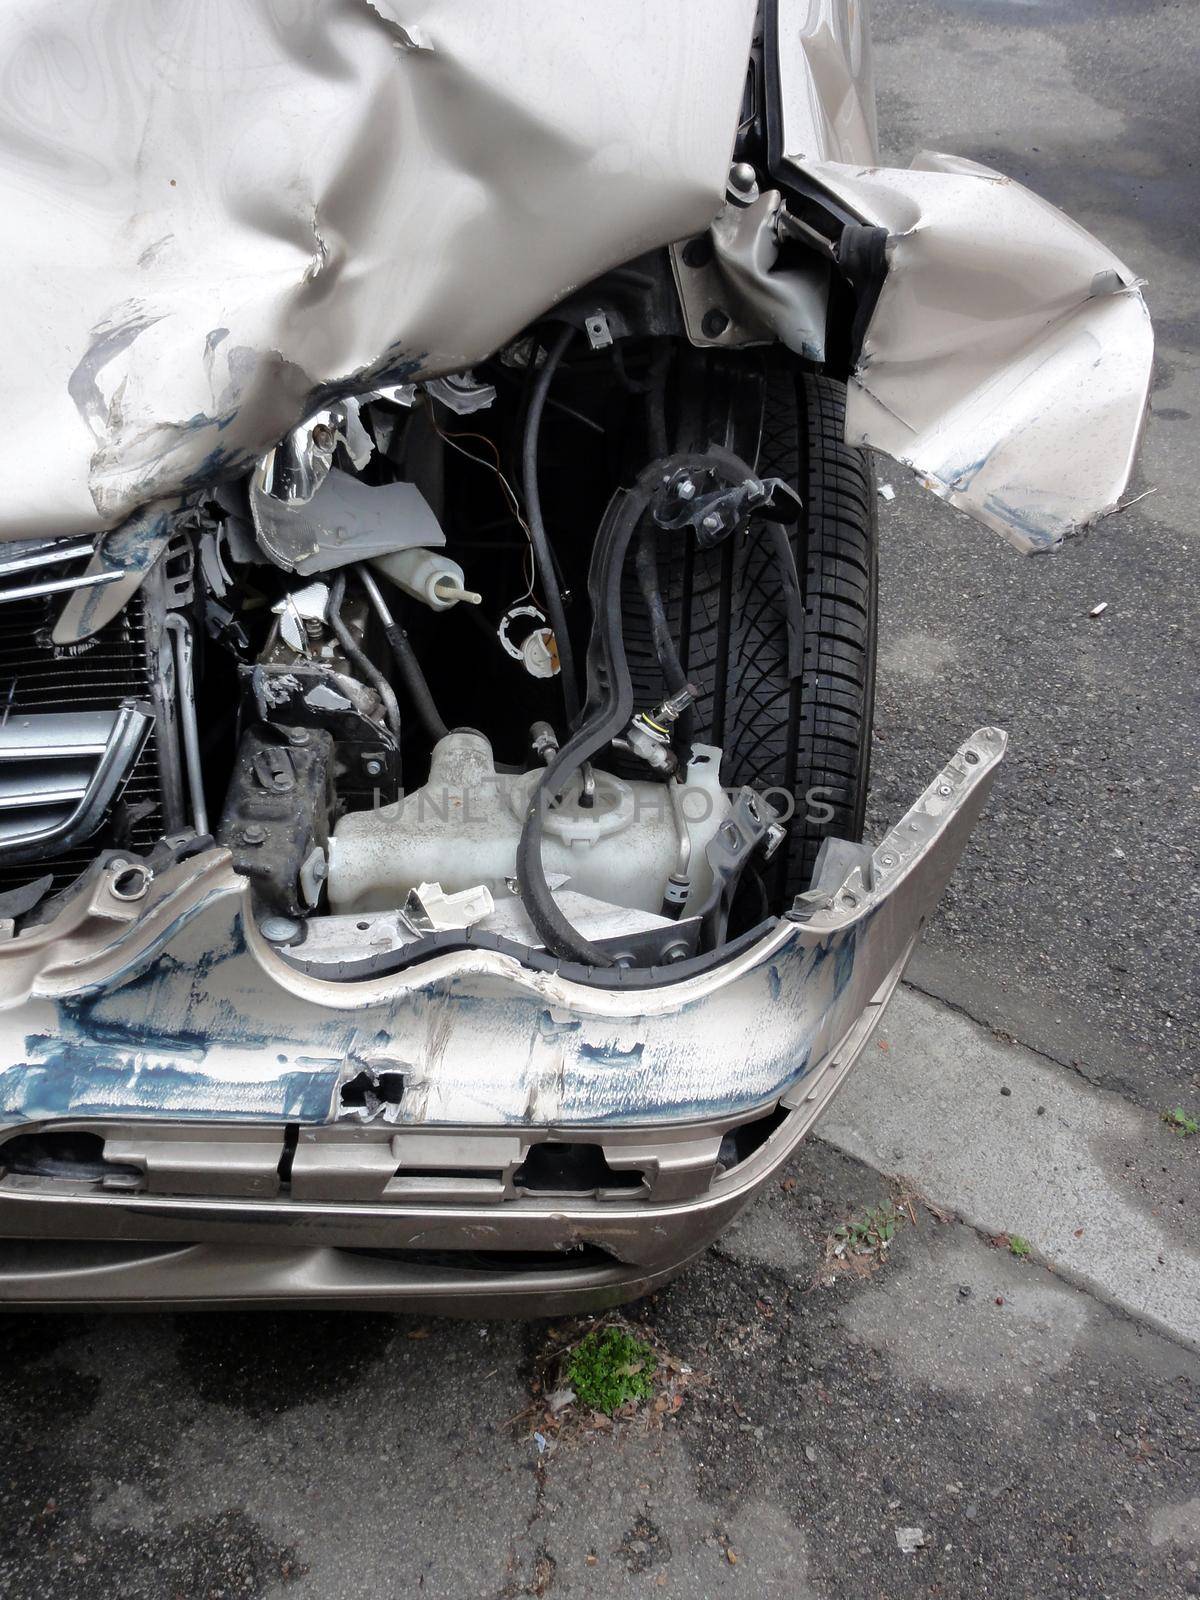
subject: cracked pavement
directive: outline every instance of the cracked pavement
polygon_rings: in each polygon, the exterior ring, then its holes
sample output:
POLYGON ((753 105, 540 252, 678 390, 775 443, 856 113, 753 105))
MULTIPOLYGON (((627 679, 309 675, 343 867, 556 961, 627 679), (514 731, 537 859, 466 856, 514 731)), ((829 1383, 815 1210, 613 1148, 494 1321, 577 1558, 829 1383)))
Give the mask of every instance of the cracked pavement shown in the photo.
POLYGON ((912 982, 831 1114, 824 1140, 809 1141, 756 1205, 691 1272, 629 1314, 704 1377, 670 1420, 537 1443, 519 1417, 547 1327, 342 1314, 10 1318, 0 1324, 0 1591, 27 1599, 206 1597, 784 1595, 810 1600, 1200 1595, 1200 1399, 1193 1270, 1200 1139, 1181 1140, 1158 1120, 1169 1105, 1200 1111, 1196 1017, 1196 544, 1200 203, 1194 85, 1200 15, 1186 0, 875 0, 876 59, 886 156, 904 160, 918 144, 969 154, 1030 183, 1104 238, 1146 277, 1159 340, 1158 381, 1137 490, 1156 491, 1050 558, 1024 560, 880 463, 897 497, 881 509, 883 609, 871 828, 886 826, 969 729, 994 720, 1010 729, 1010 754, 981 827, 909 974, 912 982), (899 1196, 889 1173, 903 1173, 913 1208, 876 1272, 831 1275, 826 1257, 835 1226, 899 1196), (1002 1235, 1028 1235, 1031 1258, 1013 1256, 1002 1235), (901 1550, 897 1529, 922 1530, 912 1553, 901 1550))

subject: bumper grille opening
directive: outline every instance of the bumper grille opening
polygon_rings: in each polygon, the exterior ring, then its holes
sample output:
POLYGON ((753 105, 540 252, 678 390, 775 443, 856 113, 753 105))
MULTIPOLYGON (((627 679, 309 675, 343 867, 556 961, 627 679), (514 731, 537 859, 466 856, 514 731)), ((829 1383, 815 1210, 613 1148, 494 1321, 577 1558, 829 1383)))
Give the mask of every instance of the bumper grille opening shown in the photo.
POLYGON ((722 1139, 718 1156, 718 1165, 726 1172, 747 1160, 757 1152, 791 1114, 780 1104, 765 1115, 726 1133, 722 1139))
POLYGON ((592 1244, 582 1244, 560 1251, 448 1250, 345 1248, 340 1253, 350 1256, 371 1258, 407 1265, 432 1267, 449 1271, 504 1274, 523 1271, 563 1272, 591 1268, 619 1267, 624 1265, 605 1248, 592 1244))
POLYGON ((638 1170, 617 1170, 610 1165, 602 1148, 597 1144, 546 1142, 532 1145, 522 1165, 513 1174, 514 1187, 531 1193, 590 1194, 609 1189, 637 1190, 645 1186, 644 1174, 638 1170))
POLYGON ((134 1166, 111 1162, 104 1158, 105 1139, 101 1136, 83 1131, 52 1131, 17 1135, 0 1144, 0 1173, 49 1179, 91 1182, 127 1190, 144 1186, 144 1174, 134 1166))

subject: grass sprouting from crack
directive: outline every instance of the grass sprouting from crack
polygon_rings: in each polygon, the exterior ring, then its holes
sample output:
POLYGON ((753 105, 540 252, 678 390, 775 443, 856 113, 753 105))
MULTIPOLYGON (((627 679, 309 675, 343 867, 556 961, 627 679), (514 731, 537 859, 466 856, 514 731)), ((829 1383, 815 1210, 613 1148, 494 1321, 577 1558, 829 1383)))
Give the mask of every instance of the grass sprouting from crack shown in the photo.
POLYGON ((611 1416, 628 1401, 642 1402, 653 1397, 658 1358, 651 1346, 620 1327, 610 1326, 588 1333, 575 1347, 566 1363, 565 1376, 579 1403, 585 1407, 611 1416))
POLYGON ((815 1281, 823 1287, 830 1287, 838 1275, 847 1274, 862 1278, 870 1275, 886 1261, 889 1248, 900 1226, 906 1222, 915 1223, 916 1219, 911 1195, 900 1193, 897 1203, 885 1203, 869 1207, 863 1212, 838 1225, 826 1240, 825 1257, 815 1281))
POLYGON ((1177 1107, 1163 1113, 1162 1121, 1181 1137, 1187 1137, 1200 1133, 1200 1120, 1186 1113, 1182 1108, 1177 1107))
POLYGON ((881 1252, 889 1246, 903 1217, 903 1213, 893 1204, 868 1207, 861 1217, 853 1218, 834 1229, 834 1238, 843 1242, 850 1248, 858 1252, 881 1252))
POLYGON ((1016 1235, 1008 1235, 1008 1247, 1012 1255, 1020 1259, 1028 1258, 1032 1248, 1030 1242, 1022 1236, 1016 1235))

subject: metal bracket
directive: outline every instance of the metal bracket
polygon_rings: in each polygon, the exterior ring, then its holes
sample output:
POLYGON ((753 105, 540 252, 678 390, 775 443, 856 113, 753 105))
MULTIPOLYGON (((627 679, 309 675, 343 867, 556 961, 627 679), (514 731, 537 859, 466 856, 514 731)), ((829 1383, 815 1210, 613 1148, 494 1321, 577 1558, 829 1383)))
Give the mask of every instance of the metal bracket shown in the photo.
POLYGON ((769 510, 776 521, 796 522, 801 510, 800 497, 790 485, 776 477, 761 479, 753 475, 731 483, 715 466, 698 472, 681 468, 668 479, 652 507, 653 520, 661 527, 674 530, 692 526, 699 548, 710 548, 737 530, 755 512, 769 510))

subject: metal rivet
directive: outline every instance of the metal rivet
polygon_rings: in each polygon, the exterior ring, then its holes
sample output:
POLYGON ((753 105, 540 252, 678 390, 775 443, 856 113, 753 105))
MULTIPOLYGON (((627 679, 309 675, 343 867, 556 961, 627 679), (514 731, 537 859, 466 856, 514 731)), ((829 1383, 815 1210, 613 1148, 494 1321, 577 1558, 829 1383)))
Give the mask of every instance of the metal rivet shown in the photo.
POLYGON ((704 336, 710 339, 719 338, 729 326, 731 320, 726 313, 718 308, 711 308, 703 317, 701 327, 704 336))
POLYGON ((735 191, 745 194, 750 192, 755 187, 757 180, 755 170, 749 162, 737 162, 731 167, 728 180, 729 184, 735 191))
POLYGON ((259 925, 260 932, 271 943, 287 943, 295 939, 301 932, 301 925, 293 919, 281 916, 267 916, 259 925))

